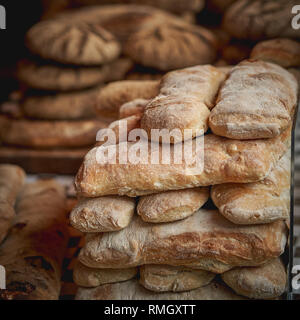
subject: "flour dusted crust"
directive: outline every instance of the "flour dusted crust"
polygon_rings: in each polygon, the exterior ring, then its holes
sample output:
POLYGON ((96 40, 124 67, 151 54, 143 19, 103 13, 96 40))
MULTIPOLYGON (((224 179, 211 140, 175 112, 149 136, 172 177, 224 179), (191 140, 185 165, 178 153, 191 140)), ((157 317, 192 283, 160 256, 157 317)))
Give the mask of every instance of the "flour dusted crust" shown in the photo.
POLYGON ((244 268, 236 268, 222 274, 222 278, 226 284, 234 290, 237 294, 248 297, 254 299, 272 299, 276 298, 280 296, 284 293, 286 286, 287 278, 286 271, 285 267, 279 258, 277 258, 264 265, 258 267, 244 268))
POLYGON ((191 66, 201 64, 212 63, 216 58, 216 53, 217 41, 213 33, 203 27, 188 24, 180 25, 170 23, 169 26, 167 23, 150 28, 142 29, 130 36, 124 48, 124 52, 137 63, 148 67, 152 67, 163 71, 167 71, 191 66))
POLYGON ((89 267, 102 268, 127 268, 147 264, 188 265, 193 263, 202 264, 201 269, 217 273, 224 270, 218 270, 217 265, 210 262, 215 261, 231 267, 240 266, 255 266, 263 264, 282 254, 286 241, 286 227, 284 222, 278 221, 270 224, 251 226, 238 226, 225 219, 219 212, 200 209, 197 213, 183 220, 171 223, 154 225, 143 222, 140 217, 135 217, 128 227, 116 233, 87 234, 86 243, 79 255, 80 262, 89 267))
POLYGON ((271 63, 253 60, 246 60, 234 67, 219 93, 216 104, 209 117, 209 126, 215 134, 234 139, 248 139, 271 138, 277 136, 287 128, 291 124, 295 107, 297 102, 298 86, 296 79, 291 73, 279 66, 271 63))
POLYGON ((70 215, 70 221, 73 227, 83 232, 108 232, 121 230, 129 225, 133 217, 135 209, 135 199, 126 197, 114 197, 103 197, 92 199, 81 199, 72 211, 70 215))
POLYGON ((210 65, 198 66, 170 72, 164 76, 160 83, 159 94, 146 106, 141 123, 141 128, 146 130, 149 138, 151 135, 151 129, 166 129, 170 132, 175 129, 180 130, 181 134, 179 137, 173 137, 171 141, 175 143, 184 139, 184 130, 188 129, 192 130, 192 136, 194 137, 205 132, 208 127, 208 118, 210 113, 210 109, 213 108, 216 96, 220 86, 226 77, 225 73, 210 65))
POLYGON ((63 187, 53 180, 45 180, 26 185, 20 194, 16 206, 16 219, 8 237, 1 247, 0 252, 0 264, 4 266, 6 270, 7 290, 2 290, 0 294, 0 298, 5 299, 48 300, 55 300, 59 298, 61 283, 61 268, 68 240, 68 234, 65 205, 65 196, 63 187))
POLYGON ((143 115, 146 106, 149 102, 149 100, 147 99, 133 99, 135 100, 126 103, 121 106, 119 110, 119 119, 121 119, 129 117, 133 115, 143 115))
POLYGON ((203 270, 197 270, 185 267, 179 266, 157 265, 145 265, 140 268, 140 278, 139 283, 149 290, 156 292, 180 292, 187 291, 199 288, 208 285, 214 278, 216 274, 203 270))
POLYGON ((105 284, 112 283, 120 282, 129 280, 135 277, 138 272, 138 268, 118 269, 104 269, 90 268, 85 266, 78 261, 75 265, 73 272, 73 277, 74 281, 78 286, 83 287, 97 287, 105 284))
POLYGON ((241 39, 262 40, 278 37, 299 38, 299 30, 293 29, 291 21, 294 16, 292 13, 292 6, 299 4, 297 0, 263 0, 265 1, 257 0, 239 0, 227 9, 223 18, 223 24, 225 28, 233 37, 241 39))
POLYGON ((109 116, 117 118, 119 117, 119 109, 123 104, 139 98, 148 99, 154 98, 158 93, 159 81, 153 80, 138 81, 130 80, 126 80, 120 81, 113 82, 102 88, 99 93, 96 99, 96 109, 99 114, 105 116, 109 116))
POLYGON ((47 64, 25 59, 19 62, 17 70, 17 75, 18 79, 31 88, 52 91, 60 91, 79 90, 92 87, 101 84, 111 81, 115 81, 123 79, 125 75, 132 67, 132 63, 130 59, 126 58, 120 58, 110 63, 100 66, 82 67, 84 66, 70 66, 55 64, 47 64))
POLYGON ((220 212, 224 217, 237 224, 254 224, 269 223, 278 220, 284 220, 289 218, 290 196, 290 152, 287 152, 278 162, 276 166, 264 180, 258 182, 247 184, 223 184, 212 186, 211 193, 211 197, 220 212))
POLYGON ((27 45, 32 52, 39 55, 43 58, 52 60, 63 63, 79 65, 99 65, 113 61, 118 57, 121 51, 120 45, 112 34, 100 26, 95 24, 81 23, 72 23, 71 21, 55 20, 48 20, 37 23, 27 32, 27 45))
POLYGON ((14 207, 18 194, 22 188, 24 184, 26 175, 22 168, 14 165, 6 164, 1 164, 0 167, 0 244, 7 235, 9 230, 13 223, 15 216, 15 211, 14 207))
POLYGON ((101 120, 92 120, 64 121, 33 121, 25 119, 18 120, 16 119, 8 119, 2 116, 0 121, 3 121, 3 129, 1 133, 0 140, 5 144, 10 145, 26 147, 47 149, 51 148, 70 147, 77 147, 90 146, 94 144, 96 140, 96 135, 99 130, 106 127, 107 123, 101 120))
POLYGON ((273 39, 260 42, 254 47, 251 53, 251 59, 255 59, 267 61, 274 63, 286 68, 296 66, 300 66, 300 43, 294 40, 289 39, 285 38, 276 38, 278 39, 273 39))
POLYGON ((173 191, 169 191, 157 194, 150 195, 146 196, 142 196, 139 200, 137 208, 137 212, 145 222, 155 223, 168 222, 179 220, 186 218, 194 213, 203 206, 208 199, 209 195, 209 189, 205 187, 199 187, 201 188, 196 188, 173 191))
POLYGON ((229 288, 222 284, 215 282, 201 288, 185 292, 177 293, 156 293, 148 290, 139 285, 138 280, 131 280, 125 282, 105 285, 94 288, 79 288, 75 299, 78 300, 243 300, 246 299, 233 293, 229 288))
MULTIPOLYGON (((172 190, 176 190, 231 182, 238 183, 248 183, 263 180, 274 166, 290 145, 290 130, 286 130, 282 135, 272 139, 249 140, 245 141, 227 139, 212 134, 204 135, 204 166, 203 171, 197 173, 197 166, 186 164, 183 159, 181 165, 173 162, 174 146, 170 151, 171 159, 170 164, 157 163, 151 163, 150 144, 144 141, 140 145, 143 151, 143 144, 146 144, 145 150, 148 146, 148 164, 122 164, 118 163, 119 155, 119 146, 117 150, 116 164, 98 163, 97 158, 98 148, 94 148, 86 155, 82 165, 77 174, 75 181, 77 193, 87 197, 97 197, 105 195, 119 195, 138 196, 172 190)), ((201 156, 201 149, 197 151, 194 138, 192 149, 193 160, 201 156)), ((127 146, 130 154, 130 149, 134 143, 128 143, 127 146)), ((121 156, 124 152, 122 148, 121 156)))

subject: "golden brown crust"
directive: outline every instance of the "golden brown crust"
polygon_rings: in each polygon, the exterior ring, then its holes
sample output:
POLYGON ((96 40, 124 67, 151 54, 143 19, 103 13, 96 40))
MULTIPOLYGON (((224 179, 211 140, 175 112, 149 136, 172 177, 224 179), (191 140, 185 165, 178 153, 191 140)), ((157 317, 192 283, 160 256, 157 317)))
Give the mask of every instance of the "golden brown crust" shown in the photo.
POLYGON ((145 99, 136 99, 122 105, 119 110, 119 119, 121 119, 129 117, 133 115, 142 115, 146 106, 149 102, 149 100, 145 99))
POLYGON ((296 41, 290 39, 284 38, 278 38, 276 39, 268 40, 260 42, 252 49, 251 55, 251 59, 263 60, 278 64, 283 67, 287 67, 300 66, 300 43, 296 41))
POLYGON ((135 199, 126 197, 99 197, 101 198, 89 199, 81 199, 74 209, 72 211, 70 215, 70 221, 73 227, 83 232, 108 232, 120 230, 128 226, 132 219, 135 209, 135 199))
MULTIPOLYGON (((286 130, 282 135, 272 139, 251 140, 243 141, 228 139, 210 134, 204 136, 204 168, 202 172, 197 174, 189 174, 195 167, 185 163, 180 164, 174 163, 173 159, 174 153, 174 147, 171 146, 170 154, 171 158, 170 164, 163 164, 161 161, 157 164, 151 162, 151 149, 148 143, 148 164, 119 164, 117 160, 117 164, 101 163, 97 162, 97 153, 99 149, 94 148, 86 155, 82 165, 77 175, 75 183, 78 194, 88 197, 97 197, 105 195, 123 195, 134 196, 150 194, 164 191, 190 188, 231 182, 238 183, 246 183, 259 181, 265 178, 281 156, 284 154, 290 144, 290 130, 286 130)), ((196 148, 193 144, 193 158, 196 159, 196 148)), ((129 154, 133 144, 128 142, 128 150, 129 154)), ((119 158, 118 151, 117 147, 117 159, 119 158)), ((143 141, 141 145, 148 142, 143 141)))
POLYGON ((0 139, 4 144, 26 147, 47 149, 52 148, 71 147, 79 147, 90 146, 95 143, 98 130, 106 127, 107 123, 100 120, 57 121, 35 121, 25 120, 4 119, 6 128, 2 133, 0 139))
POLYGON ((6 267, 7 290, 1 292, 1 297, 11 299, 42 300, 53 300, 58 299, 60 290, 61 267, 68 240, 68 236, 65 206, 65 196, 63 187, 52 180, 48 181, 40 181, 25 186, 18 199, 16 207, 17 214, 14 225, 10 232, 9 236, 1 247, 0 254, 0 264, 6 267))
POLYGON ((137 212, 145 222, 157 223, 166 222, 170 222, 180 220, 186 218, 194 213, 203 206, 208 199, 209 195, 209 189, 204 187, 196 188, 173 191, 170 191, 152 195, 144 196, 141 197, 138 203, 137 212))
POLYGON ((149 290, 156 292, 182 292, 191 290, 199 288, 208 285, 214 278, 216 274, 203 270, 197 270, 185 267, 179 266, 157 265, 145 265, 140 268, 140 278, 139 283, 149 290))
POLYGON ((269 223, 278 220, 284 220, 289 218, 290 200, 290 154, 288 151, 278 162, 276 166, 264 180, 258 182, 247 184, 223 184, 212 186, 211 193, 211 197, 221 214, 232 222, 238 224, 252 224, 269 223))
POLYGON ((288 71, 277 65, 266 62, 254 60, 246 60, 234 67, 230 73, 229 77, 225 82, 219 93, 216 105, 209 116, 209 125, 213 132, 218 135, 234 139, 250 139, 271 138, 278 135, 291 125, 295 108, 297 102, 298 86, 296 79, 288 71))
POLYGON ((272 299, 276 298, 280 296, 284 293, 286 287, 287 277, 285 267, 279 258, 277 258, 268 263, 264 265, 259 267, 243 268, 237 268, 229 271, 222 274, 222 278, 226 284, 234 290, 237 294, 248 297, 254 299, 272 299))
POLYGON ((138 272, 138 268, 118 269, 104 269, 90 268, 85 266, 78 261, 75 265, 73 272, 73 277, 74 281, 78 286, 83 287, 97 287, 106 284, 120 282, 129 280, 135 277, 138 272))
POLYGON ((219 212, 200 209, 197 213, 181 221, 164 224, 153 225, 142 221, 140 217, 135 217, 128 227, 116 233, 107 233, 95 235, 87 234, 86 243, 79 255, 79 260, 86 266, 98 268, 127 268, 147 264, 188 265, 196 262, 202 269, 217 273, 221 271, 212 262, 220 262, 230 267, 241 266, 255 266, 263 264, 281 255, 284 250, 286 241, 286 227, 284 222, 280 221, 269 224, 250 226, 238 226, 225 219, 219 212))
POLYGON ((144 81, 134 81, 126 80, 124 81, 113 82, 102 88, 97 97, 96 102, 96 109, 99 114, 105 116, 109 116, 113 117, 118 118, 119 114, 119 109, 124 103, 129 102, 137 98, 150 99, 156 96, 158 92, 159 81, 154 80, 144 81))

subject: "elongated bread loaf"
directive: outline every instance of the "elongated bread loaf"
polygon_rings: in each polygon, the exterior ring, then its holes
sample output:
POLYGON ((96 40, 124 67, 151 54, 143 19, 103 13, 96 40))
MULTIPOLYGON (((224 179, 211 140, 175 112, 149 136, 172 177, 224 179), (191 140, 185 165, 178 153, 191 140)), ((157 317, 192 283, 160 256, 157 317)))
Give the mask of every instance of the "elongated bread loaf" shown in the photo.
MULTIPOLYGON (((132 154, 131 149, 135 143, 127 143, 128 151, 119 150, 124 144, 117 145, 116 163, 105 163, 97 161, 99 148, 93 148, 86 156, 76 178, 75 184, 78 193, 87 197, 96 197, 115 194, 133 196, 143 195, 165 191, 174 190, 232 182, 239 183, 246 183, 259 181, 265 178, 278 160, 284 154, 290 143, 290 130, 286 130, 283 134, 273 139, 267 139, 243 141, 227 139, 211 134, 204 136, 204 169, 201 173, 193 171, 194 165, 187 163, 183 160, 181 164, 174 163, 174 146, 171 146, 170 156, 171 156, 170 164, 164 164, 160 159, 159 164, 151 163, 151 144, 144 140, 139 144, 142 153, 148 150, 148 164, 139 163, 135 164, 131 163, 123 164, 118 163, 118 159, 132 154)), ((194 138, 190 155, 192 159, 201 159, 202 148, 197 151, 194 138)), ((158 153, 162 154, 162 145, 158 153)))
POLYGON ((111 197, 103 197, 91 199, 86 199, 82 198, 70 214, 70 221, 73 227, 83 232, 107 232, 120 230, 128 226, 132 219, 135 208, 135 200, 134 198, 110 196, 111 197))
POLYGON ((234 290, 237 294, 245 296, 250 298, 257 299, 271 299, 276 298, 280 296, 284 293, 286 286, 287 279, 285 267, 279 258, 277 258, 266 264, 258 267, 244 268, 237 268, 229 271, 222 274, 222 278, 226 284, 234 290))
POLYGON ((138 280, 132 280, 124 282, 104 285, 96 288, 79 288, 76 296, 76 300, 243 300, 246 299, 233 293, 229 288, 222 284, 215 282, 198 289, 179 293, 155 293, 148 290, 139 285, 138 280))
POLYGON ((15 212, 14 207, 18 194, 22 188, 25 180, 26 175, 22 168, 14 165, 6 164, 1 164, 0 167, 0 244, 6 236, 9 230, 13 223, 13 219, 15 218, 15 212))
POLYGON ((128 102, 124 104, 120 107, 119 114, 119 119, 121 119, 129 117, 133 115, 141 114, 142 115, 146 106, 149 102, 149 100, 145 99, 135 99, 135 100, 128 102))
POLYGON ((237 224, 252 224, 269 223, 278 220, 283 220, 288 219, 289 215, 290 199, 290 152, 287 152, 278 162, 276 166, 264 180, 258 182, 246 184, 223 184, 212 186, 211 193, 211 197, 220 212, 224 217, 237 224))
POLYGON ((6 270, 6 290, 1 291, 0 297, 4 299, 47 300, 53 300, 58 299, 61 285, 61 267, 68 240, 68 230, 66 217, 64 188, 53 181, 39 181, 25 186, 19 197, 16 207, 17 214, 14 225, 8 237, 1 247, 0 252, 0 265, 4 266, 6 270))
POLYGON ((298 84, 295 78, 291 73, 279 66, 268 62, 252 60, 246 60, 234 67, 219 93, 216 105, 212 111, 209 118, 209 125, 213 132, 218 135, 234 139, 250 139, 269 138, 277 136, 287 128, 291 124, 295 107, 297 102, 298 84))
POLYGON ((74 282, 78 285, 82 287, 97 287, 104 284, 119 282, 130 280, 136 276, 138 272, 138 268, 118 269, 104 269, 90 268, 85 266, 79 262, 77 262, 74 268, 73 272, 73 276, 74 282))
POLYGON ((226 77, 225 73, 210 65, 197 66, 171 72, 165 75, 161 81, 159 94, 146 106, 141 123, 141 128, 147 131, 150 140, 152 129, 167 129, 171 131, 177 128, 182 134, 175 138, 170 141, 175 143, 184 139, 184 130, 189 129, 193 131, 192 137, 205 133, 208 127, 208 118, 210 113, 210 109, 214 107, 214 102, 220 86, 226 77))
POLYGON ((87 234, 86 243, 79 255, 79 260, 87 266, 98 268, 127 268, 147 264, 188 265, 193 263, 202 264, 202 269, 217 273, 224 270, 218 267, 219 262, 228 266, 256 266, 265 263, 278 256, 283 252, 286 241, 286 227, 283 221, 278 221, 267 225, 245 226, 238 226, 225 219, 219 212, 200 209, 197 213, 184 220, 165 224, 153 225, 142 221, 139 217, 135 217, 129 227, 116 233, 87 234))
POLYGON ((96 105, 96 110, 100 115, 118 118, 119 114, 119 109, 124 103, 129 102, 133 100, 138 98, 149 99, 154 98, 158 93, 159 81, 155 80, 141 81, 137 81, 125 80, 111 83, 101 89, 95 101, 96 105))
POLYGON ((144 286, 146 289, 157 292, 180 292, 187 291, 199 288, 209 284, 214 278, 215 274, 208 271, 202 270, 197 270, 185 267, 178 266, 156 265, 145 265, 140 268, 140 284, 144 286))
POLYGON ((252 49, 251 55, 251 59, 255 59, 267 61, 278 64, 283 67, 287 67, 298 66, 300 65, 300 43, 294 40, 286 38, 276 38, 278 39, 273 39, 260 42, 252 49))
POLYGON ((169 222, 183 219, 191 215, 203 206, 208 199, 209 195, 209 189, 205 187, 201 187, 197 188, 187 189, 173 191, 169 191, 157 194, 150 195, 141 197, 138 203, 137 212, 145 222, 157 223, 164 222, 169 222))

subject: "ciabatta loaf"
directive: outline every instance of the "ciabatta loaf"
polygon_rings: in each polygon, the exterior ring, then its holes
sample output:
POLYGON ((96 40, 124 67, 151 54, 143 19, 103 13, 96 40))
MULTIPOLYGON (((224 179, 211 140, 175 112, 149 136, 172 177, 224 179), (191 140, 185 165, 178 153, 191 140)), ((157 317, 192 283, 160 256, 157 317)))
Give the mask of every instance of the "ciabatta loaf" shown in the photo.
POLYGON ((187 291, 199 288, 207 285, 215 278, 215 274, 208 271, 202 270, 197 270, 186 267, 177 266, 159 265, 145 265, 140 268, 140 284, 144 286, 146 289, 157 292, 180 292, 187 291))
POLYGON ((14 207, 18 194, 23 187, 26 175, 22 168, 14 165, 6 164, 1 164, 0 167, 0 244, 6 236, 9 230, 13 223, 13 219, 15 218, 15 211, 14 207))
POLYGON ((127 268, 147 264, 188 265, 196 263, 205 270, 217 273, 224 271, 217 268, 219 262, 228 266, 256 266, 265 263, 278 256, 283 252, 286 241, 286 227, 284 222, 278 221, 273 223, 253 226, 238 226, 225 219, 219 212, 200 209, 197 213, 183 220, 175 222, 155 225, 143 222, 140 217, 136 216, 128 227, 116 233, 87 234, 86 243, 79 255, 79 260, 87 266, 98 268, 127 268))
MULTIPOLYGON (((135 196, 156 193, 170 190, 174 190, 232 182, 237 183, 246 183, 259 181, 264 179, 287 149, 290 143, 290 130, 286 130, 283 134, 273 139, 248 140, 244 141, 228 139, 211 134, 204 136, 204 168, 195 173, 194 169, 198 168, 197 164, 186 163, 184 158, 181 163, 174 163, 174 146, 171 146, 170 155, 170 164, 163 164, 161 158, 157 164, 151 161, 151 144, 144 140, 140 142, 141 152, 149 150, 146 156, 148 164, 138 163, 121 164, 118 160, 121 156, 125 158, 131 156, 131 147, 136 143, 127 143, 128 151, 119 148, 125 144, 117 145, 116 156, 116 163, 99 162, 97 156, 100 148, 93 148, 86 156, 76 178, 76 188, 78 193, 87 197, 97 197, 105 195, 122 195, 135 196)), ((199 159, 201 164, 202 147, 197 150, 194 138, 190 155, 192 159, 199 159)), ((162 154, 162 145, 158 153, 162 154)))
POLYGON ((96 288, 79 288, 75 299, 78 300, 244 300, 244 298, 233 293, 229 288, 222 284, 215 282, 203 287, 190 291, 178 293, 158 293, 152 292, 139 285, 138 280, 131 280, 124 282, 104 285, 96 288))
POLYGON ((214 106, 215 99, 220 86, 225 79, 226 75, 225 73, 210 65, 197 66, 171 72, 165 75, 161 81, 159 93, 146 107, 141 122, 141 128, 146 130, 150 139, 152 129, 168 129, 169 132, 175 129, 180 130, 181 135, 171 140, 173 143, 184 140, 184 130, 188 129, 192 130, 192 137, 205 133, 208 127, 208 118, 210 113, 210 109, 214 106))
POLYGON ((74 281, 78 286, 85 287, 97 287, 105 284, 125 281, 129 280, 135 277, 138 272, 138 268, 118 269, 104 269, 90 268, 85 266, 79 262, 77 262, 74 268, 73 273, 73 277, 74 281))
POLYGON ((112 196, 108 197, 103 197, 91 199, 82 198, 72 211, 70 215, 70 221, 73 227, 85 233, 92 232, 107 232, 120 230, 128 226, 132 219, 135 209, 135 199, 126 197, 115 197, 112 196))
POLYGON ((208 199, 209 195, 209 189, 205 187, 201 187, 197 188, 187 189, 173 191, 169 191, 157 194, 142 196, 139 200, 137 208, 137 212, 145 222, 157 223, 164 222, 169 222, 183 219, 191 215, 203 206, 208 199))
POLYGON ((244 268, 237 268, 229 271, 222 274, 222 278, 226 284, 234 290, 237 294, 245 296, 250 298, 257 299, 272 299, 276 298, 280 296, 284 293, 286 286, 287 279, 285 267, 279 258, 277 258, 266 264, 258 267, 244 268))
POLYGON ((254 224, 269 223, 278 220, 283 220, 288 219, 289 215, 290 201, 290 164, 291 166, 290 152, 287 152, 278 162, 276 166, 264 180, 257 182, 246 184, 223 184, 212 186, 211 193, 211 197, 214 203, 218 208, 220 212, 224 217, 237 224, 254 224))
POLYGON ((61 268, 68 240, 68 230, 65 206, 65 196, 63 187, 53 180, 45 181, 36 182, 25 186, 19 196, 16 206, 17 215, 12 228, 6 240, 1 247, 0 252, 0 265, 4 266, 6 270, 6 280, 7 290, 0 291, 0 298, 7 299, 44 300, 55 300, 59 298, 61 283, 61 268))
POLYGON ((295 107, 297 102, 298 84, 295 78, 291 73, 279 66, 268 62, 252 60, 246 60, 234 67, 219 93, 216 104, 209 117, 209 125, 213 132, 218 135, 234 139, 248 139, 271 138, 277 136, 287 128, 292 122, 295 107))

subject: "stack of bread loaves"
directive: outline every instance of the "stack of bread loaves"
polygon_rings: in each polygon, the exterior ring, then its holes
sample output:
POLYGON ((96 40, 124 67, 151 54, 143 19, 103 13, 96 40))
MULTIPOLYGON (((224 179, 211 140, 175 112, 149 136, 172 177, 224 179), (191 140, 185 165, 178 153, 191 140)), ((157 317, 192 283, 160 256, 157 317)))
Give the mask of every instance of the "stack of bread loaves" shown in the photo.
MULTIPOLYGON (((111 132, 119 133, 122 126, 126 123, 128 136, 116 139, 116 145, 102 142, 107 130, 101 138, 99 144, 86 155, 75 181, 79 202, 70 215, 72 225, 86 234, 86 243, 79 255, 79 260, 74 272, 74 280, 80 286, 76 299, 239 299, 243 297, 262 299, 278 298, 284 291, 286 284, 286 271, 279 257, 284 252, 287 238, 287 221, 289 217, 290 155, 291 127, 297 103, 298 85, 293 75, 278 65, 258 60, 245 60, 230 70, 206 65, 192 67, 167 73, 148 96, 137 93, 133 94, 134 86, 130 88, 127 98, 137 99, 123 105, 119 110, 120 120, 110 125, 111 132), (177 151, 192 146, 190 157, 195 160, 202 158, 203 167, 196 167, 188 158, 178 162, 177 151), (105 161, 98 155, 105 151, 114 150, 115 162, 109 156, 105 161), (132 129, 142 129, 143 135, 137 143, 132 129), (161 156, 167 146, 169 146, 169 163, 161 156), (215 206, 212 211, 206 203, 210 196, 215 206), (171 146, 166 143, 167 134, 175 130, 170 139, 171 146), (152 135, 154 129, 161 130, 159 136, 152 135)), ((124 101, 120 92, 115 90, 115 101, 124 101)))

